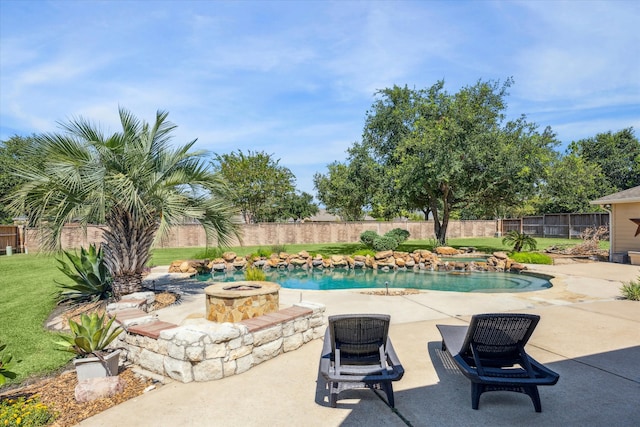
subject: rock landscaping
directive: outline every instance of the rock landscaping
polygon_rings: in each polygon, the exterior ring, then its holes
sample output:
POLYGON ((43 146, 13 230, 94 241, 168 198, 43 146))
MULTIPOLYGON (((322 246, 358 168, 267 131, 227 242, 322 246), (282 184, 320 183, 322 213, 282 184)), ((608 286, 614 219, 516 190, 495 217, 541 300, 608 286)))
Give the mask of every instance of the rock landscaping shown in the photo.
POLYGON ((457 270, 468 271, 509 271, 518 272, 526 269, 525 265, 517 263, 511 259, 503 252, 495 252, 484 261, 456 261, 454 257, 462 255, 469 255, 468 251, 447 247, 439 247, 433 252, 426 250, 417 250, 410 253, 390 250, 378 252, 373 255, 333 255, 326 258, 319 254, 311 255, 306 250, 293 254, 283 252, 266 257, 251 256, 238 256, 233 252, 227 252, 220 258, 209 260, 184 260, 174 261, 169 268, 169 273, 180 273, 203 274, 214 272, 224 272, 243 271, 250 267, 257 267, 265 270, 278 269, 324 269, 328 268, 390 270, 422 270, 445 271, 457 270), (453 257, 453 260, 443 260, 442 257, 453 257))

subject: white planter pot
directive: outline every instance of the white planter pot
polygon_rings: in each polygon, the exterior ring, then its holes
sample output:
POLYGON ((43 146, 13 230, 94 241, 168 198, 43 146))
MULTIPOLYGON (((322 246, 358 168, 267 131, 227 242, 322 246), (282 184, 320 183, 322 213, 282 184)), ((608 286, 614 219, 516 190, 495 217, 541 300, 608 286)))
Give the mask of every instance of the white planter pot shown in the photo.
POLYGON ((112 352, 106 353, 103 356, 104 361, 100 360, 100 358, 94 356, 76 359, 73 360, 75 366, 78 379, 80 381, 91 378, 113 376, 118 375, 120 350, 119 349, 112 352))
POLYGON ((640 265, 640 251, 628 251, 628 255, 630 260, 630 264, 635 265, 640 265))

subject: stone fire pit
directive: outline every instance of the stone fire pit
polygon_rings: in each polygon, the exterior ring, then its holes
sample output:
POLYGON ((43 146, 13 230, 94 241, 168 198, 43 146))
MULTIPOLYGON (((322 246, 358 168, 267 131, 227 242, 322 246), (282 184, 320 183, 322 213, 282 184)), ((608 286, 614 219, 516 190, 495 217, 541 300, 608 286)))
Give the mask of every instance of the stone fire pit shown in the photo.
POLYGON ((279 311, 279 293, 280 285, 272 282, 260 281, 239 281, 237 282, 219 282, 205 288, 206 302, 206 318, 211 321, 218 322, 229 322, 233 323, 270 313, 279 311))

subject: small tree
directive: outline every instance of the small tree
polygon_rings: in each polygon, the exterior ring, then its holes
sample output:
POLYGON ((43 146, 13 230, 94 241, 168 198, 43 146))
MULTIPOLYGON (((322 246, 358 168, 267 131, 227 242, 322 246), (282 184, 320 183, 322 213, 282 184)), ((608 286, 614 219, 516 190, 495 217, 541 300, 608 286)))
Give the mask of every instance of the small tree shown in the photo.
POLYGON ((295 177, 289 169, 278 164, 280 160, 273 159, 273 155, 262 152, 248 151, 246 154, 239 150, 228 154, 216 154, 211 164, 215 171, 230 188, 227 197, 241 213, 246 223, 269 222, 285 219, 294 215, 288 208, 295 195, 295 177))
POLYGON ((386 233, 385 236, 391 237, 393 238, 400 244, 404 242, 409 238, 410 234, 407 230, 399 228, 396 228, 386 233))
POLYGON ((521 233, 515 230, 512 230, 503 238, 502 243, 508 245, 513 246, 514 252, 520 252, 524 249, 536 250, 537 246, 537 241, 532 237, 524 233, 521 233))
POLYGON ((373 242, 376 237, 378 237, 378 235, 375 231, 369 230, 368 230, 361 233, 360 238, 361 243, 368 247, 368 248, 372 248, 373 246, 373 242))
POLYGON ((181 146, 172 146, 172 133, 176 126, 167 120, 168 112, 158 111, 153 124, 140 120, 123 107, 119 111, 122 130, 109 135, 102 132, 99 127, 81 117, 61 124, 62 133, 37 135, 26 149, 25 158, 35 158, 42 154, 47 160, 42 168, 29 164, 17 163, 11 167, 23 180, 8 199, 8 210, 15 215, 26 214, 30 223, 39 226, 44 248, 60 250, 64 225, 72 221, 84 227, 91 223, 104 224, 103 242, 104 260, 111 274, 113 291, 116 297, 137 291, 141 288, 143 270, 150 258, 152 245, 168 235, 170 228, 188 218, 199 222, 210 239, 216 238, 219 246, 226 245, 239 236, 239 229, 234 220, 235 210, 225 197, 228 193, 225 185, 207 166, 204 160, 204 152, 192 150, 196 140, 181 146))

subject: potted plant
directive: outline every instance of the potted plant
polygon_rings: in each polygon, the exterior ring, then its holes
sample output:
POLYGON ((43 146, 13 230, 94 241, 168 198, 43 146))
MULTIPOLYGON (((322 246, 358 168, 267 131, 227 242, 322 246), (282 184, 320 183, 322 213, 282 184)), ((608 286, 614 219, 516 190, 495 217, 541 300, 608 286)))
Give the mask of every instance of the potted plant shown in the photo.
POLYGON ((107 349, 107 346, 124 330, 119 326, 111 330, 115 318, 111 318, 105 324, 105 315, 100 316, 97 312, 89 315, 82 314, 79 323, 69 319, 71 334, 59 334, 63 340, 56 343, 61 346, 60 350, 72 352, 78 356, 74 360, 78 381, 90 378, 118 375, 120 349, 107 349))

